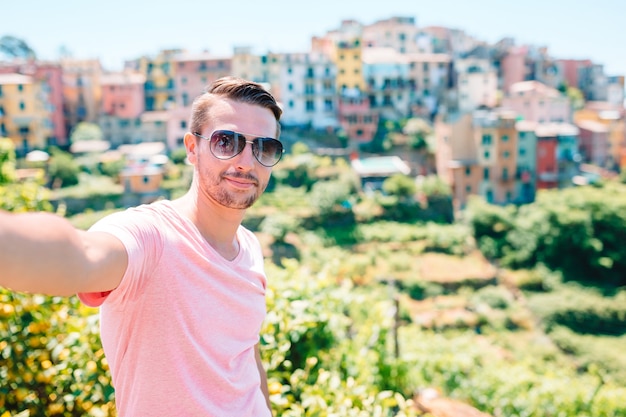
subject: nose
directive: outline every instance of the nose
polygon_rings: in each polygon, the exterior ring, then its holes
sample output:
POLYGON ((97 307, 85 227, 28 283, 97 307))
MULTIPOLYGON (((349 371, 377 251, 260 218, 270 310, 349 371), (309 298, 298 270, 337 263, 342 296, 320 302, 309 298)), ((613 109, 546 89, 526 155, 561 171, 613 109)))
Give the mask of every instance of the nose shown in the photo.
POLYGON ((246 171, 253 169, 256 162, 256 159, 252 151, 253 147, 253 141, 246 141, 246 145, 242 151, 238 156, 237 154, 236 164, 238 169, 246 171))

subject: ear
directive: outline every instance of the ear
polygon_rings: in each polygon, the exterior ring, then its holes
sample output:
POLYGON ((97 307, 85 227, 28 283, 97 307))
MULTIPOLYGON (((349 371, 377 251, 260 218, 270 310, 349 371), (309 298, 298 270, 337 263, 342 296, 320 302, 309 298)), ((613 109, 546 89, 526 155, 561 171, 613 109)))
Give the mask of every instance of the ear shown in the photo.
POLYGON ((197 139, 191 132, 187 132, 184 137, 184 143, 186 150, 188 162, 195 166, 197 159, 197 139))

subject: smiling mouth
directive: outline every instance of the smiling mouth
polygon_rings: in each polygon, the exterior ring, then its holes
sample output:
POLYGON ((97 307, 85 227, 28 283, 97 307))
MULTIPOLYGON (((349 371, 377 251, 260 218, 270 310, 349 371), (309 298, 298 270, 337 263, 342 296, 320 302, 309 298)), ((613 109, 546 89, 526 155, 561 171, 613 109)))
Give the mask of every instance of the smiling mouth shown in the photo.
POLYGON ((258 186, 258 181, 254 178, 247 176, 242 176, 234 175, 236 176, 228 175, 224 175, 223 179, 235 184, 245 187, 258 186))

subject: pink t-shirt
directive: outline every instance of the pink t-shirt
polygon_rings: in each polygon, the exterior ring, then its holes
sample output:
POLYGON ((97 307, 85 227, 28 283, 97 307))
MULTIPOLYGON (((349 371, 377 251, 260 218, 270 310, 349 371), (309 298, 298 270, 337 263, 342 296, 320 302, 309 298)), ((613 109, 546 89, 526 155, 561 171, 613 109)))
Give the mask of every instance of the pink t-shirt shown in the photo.
POLYGON ((260 376, 256 365, 254 348, 266 313, 265 295, 266 281, 261 250, 257 238, 248 230, 240 226, 237 235, 240 245, 239 255, 232 261, 226 260, 208 244, 191 221, 177 213, 169 201, 162 201, 111 215, 94 225, 91 230, 103 231, 113 234, 123 242, 128 253, 128 268, 118 288, 109 293, 95 293, 79 294, 79 298, 87 305, 100 307, 101 340, 110 368, 116 392, 116 408, 120 417, 156 416, 255 417, 271 415, 260 387, 260 376))

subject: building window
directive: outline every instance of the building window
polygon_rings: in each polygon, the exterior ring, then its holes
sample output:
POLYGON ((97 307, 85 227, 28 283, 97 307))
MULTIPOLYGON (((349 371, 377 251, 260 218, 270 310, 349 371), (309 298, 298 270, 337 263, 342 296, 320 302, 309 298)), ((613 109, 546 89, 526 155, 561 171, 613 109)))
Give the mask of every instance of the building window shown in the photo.
POLYGON ((307 100, 306 103, 306 111, 314 111, 315 109, 314 103, 313 100, 307 100))
POLYGON ((520 148, 519 150, 519 154, 520 156, 524 156, 526 153, 525 148, 520 148))
POLYGON ((502 135, 501 139, 503 142, 507 142, 509 140, 509 136, 507 135, 502 135))
POLYGON ((18 91, 22 92, 23 90, 23 86, 24 85, 20 84, 18 86, 18 91))
POLYGON ((492 143, 492 136, 489 134, 483 134, 482 137, 482 144, 485 145, 491 145, 492 143))
POLYGON ((466 192, 467 194, 471 194, 472 190, 472 187, 469 185, 467 185, 466 188, 466 192))
POLYGON ((25 110, 25 103, 21 101, 19 105, 20 110, 25 110))
POLYGON ((186 129, 187 125, 187 122, 184 120, 183 119, 180 123, 180 127, 183 129, 186 129))
POLYGON ((483 173, 484 180, 489 180, 489 168, 484 168, 483 173))
POLYGON ((465 174, 466 176, 470 176, 471 174, 471 169, 470 167, 466 167, 465 170, 465 174))
POLYGON ((506 181, 507 179, 508 181, 508 170, 507 168, 503 168, 502 173, 502 179, 506 181))
POLYGON ((293 100, 289 100, 289 108, 292 108, 293 109, 295 105, 294 106, 294 102, 293 100))
POLYGON ((503 157, 504 159, 508 159, 510 155, 509 151, 504 151, 503 153, 503 157))

